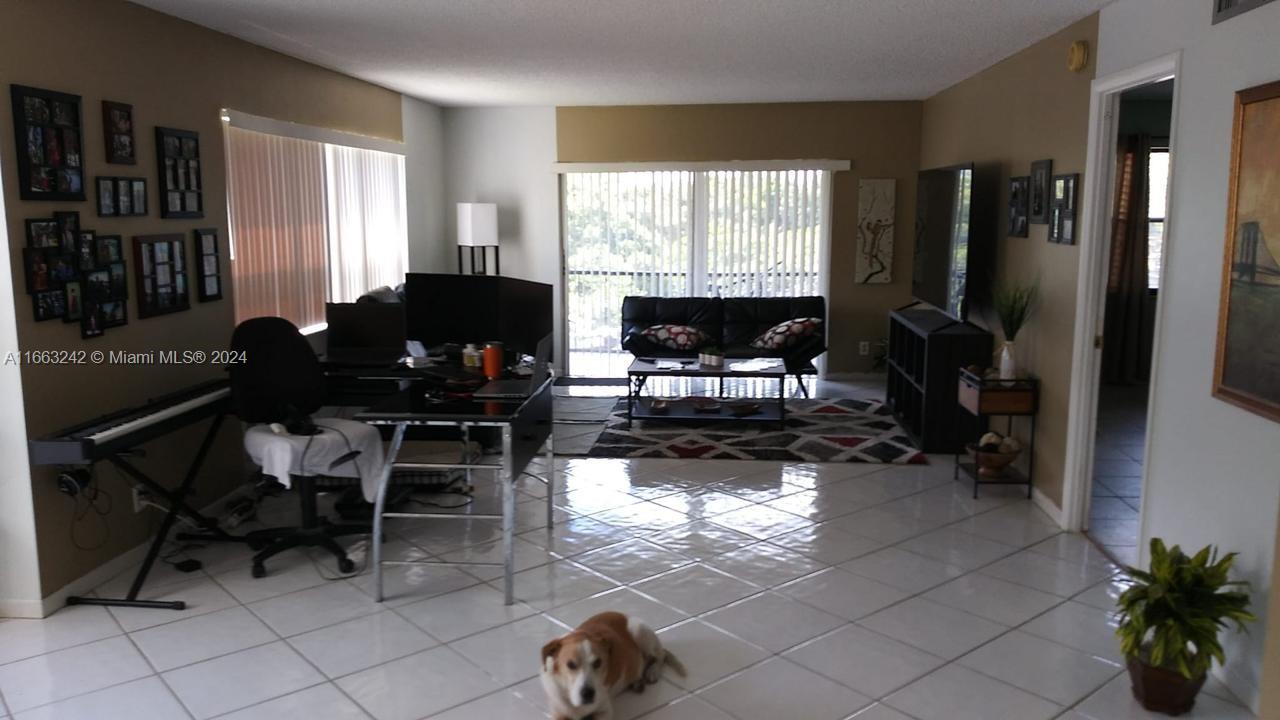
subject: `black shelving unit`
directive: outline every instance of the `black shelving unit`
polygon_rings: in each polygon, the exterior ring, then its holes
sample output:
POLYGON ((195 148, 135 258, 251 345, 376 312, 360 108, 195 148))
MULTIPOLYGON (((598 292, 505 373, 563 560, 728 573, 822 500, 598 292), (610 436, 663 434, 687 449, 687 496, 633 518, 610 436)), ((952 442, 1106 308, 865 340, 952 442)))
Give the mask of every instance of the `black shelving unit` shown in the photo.
POLYGON ((985 418, 971 416, 957 422, 957 371, 969 365, 988 366, 992 358, 993 336, 986 330, 933 309, 908 307, 890 312, 886 400, 895 418, 915 444, 926 453, 955 453, 977 432, 985 431, 985 418))

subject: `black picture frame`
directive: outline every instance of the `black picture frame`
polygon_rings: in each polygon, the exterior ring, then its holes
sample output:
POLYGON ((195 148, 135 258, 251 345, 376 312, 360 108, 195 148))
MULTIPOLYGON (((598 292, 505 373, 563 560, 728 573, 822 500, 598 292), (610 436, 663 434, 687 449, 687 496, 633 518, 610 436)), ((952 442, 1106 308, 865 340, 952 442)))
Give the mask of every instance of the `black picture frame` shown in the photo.
POLYGON ((64 287, 64 301, 65 313, 62 320, 66 323, 77 322, 81 320, 83 313, 83 306, 84 298, 81 283, 78 281, 68 282, 64 287))
POLYGON ((139 177, 99 176, 95 179, 97 201, 97 213, 99 217, 141 217, 149 214, 146 178, 139 177), (141 204, 137 203, 140 198, 141 204))
POLYGON ((66 313, 65 294, 63 288, 33 293, 33 316, 35 321, 41 322, 63 318, 66 313))
POLYGON ((204 217, 202 167, 199 145, 199 137, 197 132, 157 126, 156 130, 157 164, 160 192, 160 217, 167 219, 192 219, 204 217))
POLYGON ((1050 218, 1051 210, 1051 190, 1053 161, 1049 159, 1036 161, 1031 164, 1028 217, 1031 224, 1047 224, 1050 218))
POLYGON ((1028 216, 1030 176, 1010 177, 1008 212, 1008 236, 1012 237, 1025 238, 1029 236, 1029 220, 1028 216))
POLYGON ((193 256, 195 265, 197 299, 201 302, 209 302, 223 299, 223 282, 221 274, 221 263, 217 228, 200 228, 193 231, 194 247, 193 256))
POLYGON ((95 239, 94 251, 95 261, 94 270, 101 269, 113 263, 123 261, 124 257, 123 242, 121 235, 97 235, 95 239))
POLYGON ((133 241, 133 263, 135 270, 135 294, 138 318, 143 319, 190 309, 188 274, 189 268, 186 262, 185 239, 180 233, 141 236, 134 236, 133 241))
POLYGON ((78 270, 83 273, 97 268, 96 247, 96 234, 94 230, 82 229, 78 235, 74 253, 78 270))
POLYGON ((27 247, 45 249, 61 249, 61 236, 58 226, 58 222, 54 217, 27 219, 24 222, 27 247))
POLYGON ((133 106, 125 103, 102 100, 102 120, 104 140, 104 151, 107 163, 112 164, 135 165, 137 161, 137 150, 134 132, 133 106))
POLYGON ((1053 177, 1051 201, 1051 221, 1049 225, 1049 241, 1057 244, 1074 245, 1077 237, 1076 220, 1077 196, 1079 184, 1079 174, 1061 174, 1053 177))
POLYGON ((20 198, 25 201, 85 201, 85 184, 81 96, 14 84, 11 91, 20 198))

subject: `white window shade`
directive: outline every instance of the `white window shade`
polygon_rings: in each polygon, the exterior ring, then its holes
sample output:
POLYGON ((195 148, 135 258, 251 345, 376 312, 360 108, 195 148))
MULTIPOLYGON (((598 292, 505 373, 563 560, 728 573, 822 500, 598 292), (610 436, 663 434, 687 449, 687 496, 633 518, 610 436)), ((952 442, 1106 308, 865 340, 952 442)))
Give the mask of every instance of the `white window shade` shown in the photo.
POLYGON ((325 146, 329 261, 329 295, 332 302, 352 302, 370 289, 384 285, 395 286, 403 281, 407 267, 407 219, 405 203, 405 168, 403 155, 329 144, 325 146))

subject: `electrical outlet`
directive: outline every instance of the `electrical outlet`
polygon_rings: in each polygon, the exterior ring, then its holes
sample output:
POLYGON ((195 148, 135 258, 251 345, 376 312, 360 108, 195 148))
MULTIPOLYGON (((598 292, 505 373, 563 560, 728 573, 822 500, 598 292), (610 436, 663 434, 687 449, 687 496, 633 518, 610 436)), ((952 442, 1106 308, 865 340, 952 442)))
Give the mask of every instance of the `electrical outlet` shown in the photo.
POLYGON ((859 341, 859 355, 865 356, 870 354, 870 341, 859 341))
POLYGON ((152 496, 150 492, 144 488, 139 486, 132 487, 132 504, 134 513, 140 513, 144 511, 152 500, 152 496))

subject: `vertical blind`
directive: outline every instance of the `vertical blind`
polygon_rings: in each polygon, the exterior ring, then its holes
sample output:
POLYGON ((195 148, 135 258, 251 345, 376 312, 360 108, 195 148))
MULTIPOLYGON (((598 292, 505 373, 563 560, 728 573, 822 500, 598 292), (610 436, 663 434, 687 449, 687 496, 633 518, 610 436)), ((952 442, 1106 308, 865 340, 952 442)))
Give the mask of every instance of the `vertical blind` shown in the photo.
POLYGON ((403 281, 407 267, 407 221, 404 192, 405 168, 403 155, 325 144, 328 210, 330 298, 334 302, 352 302, 373 287, 394 286, 403 281))
POLYGON ((823 294, 821 271, 826 253, 829 171, 798 169, 791 170, 637 171, 568 173, 563 176, 563 205, 569 369, 574 375, 621 376, 628 361, 620 346, 620 305, 625 295, 758 297, 823 294))
POLYGON ((374 287, 401 283, 407 268, 407 231, 404 157, 397 154, 282 136, 228 125, 228 196, 236 322, 259 316, 280 316, 303 328, 324 323, 324 302, 351 302, 374 287))
POLYGON ((228 126, 228 201, 236 323, 253 317, 274 315, 286 318, 303 327, 324 322, 327 242, 326 238, 325 177, 323 144, 228 126))

